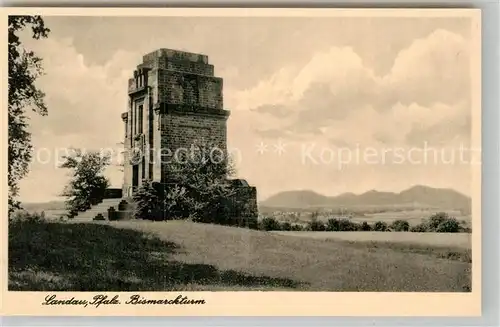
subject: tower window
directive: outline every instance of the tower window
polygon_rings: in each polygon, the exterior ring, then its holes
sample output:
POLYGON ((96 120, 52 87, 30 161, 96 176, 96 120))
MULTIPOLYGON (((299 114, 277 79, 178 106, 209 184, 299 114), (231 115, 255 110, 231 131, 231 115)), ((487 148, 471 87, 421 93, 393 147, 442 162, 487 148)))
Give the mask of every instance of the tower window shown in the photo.
POLYGON ((145 165, 146 166, 144 157, 142 158, 141 167, 141 171, 142 179, 144 180, 146 177, 146 172, 145 174, 146 169, 145 165))
POLYGON ((143 105, 141 105, 139 106, 138 119, 138 132, 139 134, 143 133, 143 105))

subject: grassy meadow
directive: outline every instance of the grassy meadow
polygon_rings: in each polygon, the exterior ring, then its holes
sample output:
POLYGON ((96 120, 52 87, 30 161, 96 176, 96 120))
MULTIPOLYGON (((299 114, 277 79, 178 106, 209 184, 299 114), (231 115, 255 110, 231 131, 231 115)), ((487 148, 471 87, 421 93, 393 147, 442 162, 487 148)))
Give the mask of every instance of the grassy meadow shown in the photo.
POLYGON ((323 222, 327 222, 331 218, 343 216, 349 217, 350 220, 356 223, 361 223, 365 221, 369 223, 373 223, 379 221, 384 222, 389 225, 398 220, 406 220, 412 226, 416 226, 429 217, 437 212, 444 212, 460 221, 464 226, 471 227, 471 215, 463 213, 458 210, 445 210, 433 208, 420 208, 416 209, 410 208, 353 208, 343 211, 339 209, 314 209, 300 210, 282 209, 274 210, 270 208, 266 208, 260 212, 261 217, 272 217, 281 222, 286 222, 306 225, 312 220, 314 214, 316 219, 323 222))
POLYGON ((23 209, 29 212, 44 212, 46 219, 57 219, 62 216, 68 214, 64 201, 49 201, 51 202, 39 203, 23 203, 22 205, 23 209))
POLYGON ((434 247, 455 247, 465 249, 471 249, 471 233, 427 233, 405 232, 383 232, 357 231, 347 232, 295 231, 275 231, 276 234, 291 236, 328 240, 328 239, 341 241, 360 242, 385 242, 397 244, 408 244, 434 247))
POLYGON ((422 291, 460 292, 471 290, 471 249, 453 245, 433 246, 411 243, 360 241, 298 237, 262 231, 182 221, 157 222, 133 220, 126 221, 79 223, 47 222, 12 222, 9 227, 9 290, 40 291, 56 290, 65 291, 154 291, 185 290, 214 291, 218 290, 255 291, 287 290, 292 291, 422 291))

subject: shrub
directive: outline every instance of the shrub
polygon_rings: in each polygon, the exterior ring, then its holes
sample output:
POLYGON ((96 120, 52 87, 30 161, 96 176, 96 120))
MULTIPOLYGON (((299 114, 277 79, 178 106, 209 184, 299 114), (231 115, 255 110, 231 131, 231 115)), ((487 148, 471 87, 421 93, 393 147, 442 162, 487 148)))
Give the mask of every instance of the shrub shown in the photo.
POLYGON ((302 225, 298 224, 292 224, 291 229, 293 231, 303 231, 304 229, 302 225))
POLYGON ((338 219, 334 218, 327 220, 326 230, 329 231, 340 231, 340 223, 338 219))
POLYGON ((283 222, 280 229, 283 231, 291 231, 292 229, 292 225, 288 222, 283 222))
POLYGON ((443 212, 439 212, 434 214, 426 220, 423 220, 420 224, 410 228, 410 231, 415 232, 429 232, 452 233, 457 233, 464 229, 463 228, 455 217, 450 217, 447 213, 443 212))
POLYGON ((395 220, 389 227, 395 231, 401 232, 402 231, 409 231, 410 229, 410 225, 408 221, 404 220, 395 220))
POLYGON ((388 227, 387 223, 381 221, 377 221, 374 225, 374 226, 373 230, 376 231, 383 232, 388 231, 388 227))
POLYGON ((454 218, 448 218, 448 219, 440 223, 436 229, 436 232, 445 233, 457 233, 460 231, 461 227, 458 221, 454 218))
POLYGON ((344 219, 332 218, 327 221, 326 230, 329 231, 354 231, 361 230, 361 225, 359 225, 355 223, 348 219, 344 219))
POLYGON ((279 231, 281 226, 277 220, 271 217, 265 217, 260 223, 260 229, 267 231, 279 231))
POLYGON ((164 220, 163 201, 163 195, 159 189, 154 187, 152 182, 149 180, 143 180, 142 184, 136 191, 133 195, 133 199, 136 205, 134 213, 134 217, 137 219, 158 220, 164 220))
POLYGON ((308 223, 308 230, 313 231, 325 231, 326 229, 326 227, 324 223, 318 220, 313 220, 308 223))
POLYGON ((428 227, 428 231, 437 231, 437 230, 441 224, 449 220, 450 218, 447 213, 443 212, 439 212, 434 214, 426 221, 425 221, 428 227))
POLYGON ((372 229, 370 225, 365 221, 361 224, 361 231, 371 231, 372 229))
POLYGON ((171 184, 162 185, 158 183, 155 183, 156 187, 154 188, 159 189, 158 194, 160 194, 160 200, 161 201, 160 209, 163 213, 163 219, 174 219, 193 218, 195 213, 198 208, 196 201, 188 197, 187 192, 185 187, 179 185, 171 184))
MULTIPOLYGON (((190 218, 196 222, 227 224, 237 224, 237 222, 233 221, 234 205, 239 205, 232 198, 235 192, 227 178, 235 172, 232 163, 227 155, 222 153, 216 158, 213 156, 220 151, 215 151, 219 146, 209 143, 202 143, 197 145, 193 144, 192 148, 197 150, 190 154, 184 153, 180 154, 178 160, 173 160, 169 164, 168 168, 169 172, 169 183, 172 187, 167 194, 176 193, 172 196, 182 202, 180 210, 172 208, 168 209, 177 211, 181 218, 190 218)), ((166 202, 167 207, 171 204, 172 198, 168 198, 166 202)))
POLYGON ((235 193, 227 176, 233 173, 232 165, 224 154, 219 158, 214 158, 214 151, 215 147, 210 144, 199 144, 196 150, 192 153, 181 153, 177 159, 170 161, 167 168, 169 172, 168 179, 165 183, 154 183, 148 180, 143 181, 140 188, 134 194, 133 198, 136 205, 135 218, 156 220, 179 219, 190 219, 197 222, 212 223, 245 227, 257 228, 257 221, 238 216, 245 211, 247 203, 243 201, 238 201, 238 197, 232 197, 235 193))
POLYGON ((339 222, 339 230, 342 231, 357 231, 358 229, 358 225, 350 220, 348 219, 340 219, 339 222))
POLYGON ((420 233, 427 232, 427 229, 428 227, 425 222, 423 222, 419 224, 414 226, 411 226, 410 229, 411 232, 418 232, 420 233))

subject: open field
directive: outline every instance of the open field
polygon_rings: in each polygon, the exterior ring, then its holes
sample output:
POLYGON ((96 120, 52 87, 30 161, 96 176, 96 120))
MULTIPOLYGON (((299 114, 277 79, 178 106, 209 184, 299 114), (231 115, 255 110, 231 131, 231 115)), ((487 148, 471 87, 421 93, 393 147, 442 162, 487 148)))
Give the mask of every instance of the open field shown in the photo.
MULTIPOLYGON (((371 221, 382 221, 390 224, 396 220, 404 220, 408 221, 412 225, 416 225, 422 222, 423 219, 426 219, 440 210, 436 210, 414 209, 416 210, 394 211, 388 211, 376 213, 366 213, 362 215, 358 215, 354 216, 352 220, 356 222, 371 221)), ((446 212, 449 216, 454 217, 458 220, 467 222, 468 226, 470 226, 471 220, 471 216, 462 214, 460 211, 454 210, 443 210, 443 212, 446 212)))
MULTIPOLYGON (((365 221, 368 223, 373 223, 380 221, 387 223, 389 225, 398 220, 406 220, 412 226, 418 225, 425 219, 427 219, 434 214, 438 212, 444 212, 460 221, 464 221, 466 226, 471 227, 471 216, 462 214, 460 211, 454 210, 420 209, 410 209, 398 210, 384 209, 388 211, 385 211, 379 208, 380 212, 346 211, 342 216, 337 211, 331 212, 326 210, 314 212, 317 214, 316 219, 325 222, 332 218, 350 215, 349 219, 356 223, 361 223, 365 221)), ((296 211, 277 211, 273 212, 266 212, 261 215, 263 217, 273 217, 281 222, 300 223, 304 224, 311 221, 314 211, 309 212, 305 211, 300 212, 296 211)))
POLYGON ((57 219, 62 216, 68 213, 65 207, 64 201, 49 201, 51 202, 39 203, 22 203, 22 207, 27 211, 32 213, 35 212, 41 213, 43 211, 47 219, 57 219))
POLYGON ((326 240, 289 236, 260 231, 180 221, 157 222, 129 221, 83 223, 44 223, 22 222, 12 223, 9 228, 9 290, 59 290, 91 291, 104 290, 108 291, 215 290, 281 290, 314 291, 470 291, 471 250, 458 247, 430 247, 396 243, 350 242, 338 240, 326 240))
MULTIPOLYGON (((408 221, 411 226, 417 225, 440 210, 427 208, 412 209, 410 208, 399 208, 399 209, 379 207, 375 207, 368 209, 355 208, 351 210, 353 215, 351 220, 357 223, 361 223, 365 221, 369 223, 374 223, 380 221, 390 224, 399 219, 408 221)), ((26 203, 25 209, 31 212, 39 212, 44 211, 47 219, 56 219, 67 213, 65 206, 63 201, 53 201, 46 203, 26 203)), ((313 211, 294 211, 290 209, 274 212, 266 207, 262 215, 276 218, 280 222, 288 221, 294 223, 300 223, 305 224, 311 220, 311 215, 313 211)), ((462 214, 459 210, 444 210, 446 213, 460 221, 466 221, 466 226, 471 227, 471 216, 462 214)), ((339 215, 324 209, 318 211, 318 220, 326 221, 339 215)))
POLYGON ((433 247, 456 247, 466 249, 471 249, 471 234, 467 233, 426 233, 404 232, 369 232, 365 231, 357 232, 334 232, 286 231, 277 231, 272 233, 283 235, 310 238, 316 239, 349 241, 352 242, 381 242, 398 243, 418 245, 433 247))

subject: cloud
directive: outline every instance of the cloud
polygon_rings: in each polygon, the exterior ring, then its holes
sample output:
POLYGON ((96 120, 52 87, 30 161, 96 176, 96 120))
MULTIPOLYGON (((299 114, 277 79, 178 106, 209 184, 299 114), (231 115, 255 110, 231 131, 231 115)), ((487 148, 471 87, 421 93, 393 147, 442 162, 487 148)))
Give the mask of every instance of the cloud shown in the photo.
POLYGON ((447 140, 452 136, 433 132, 423 132, 428 128, 457 123, 464 128, 456 128, 455 132, 465 137, 469 136, 470 107, 469 64, 467 41, 461 36, 445 30, 436 30, 427 36, 416 40, 396 55, 391 71, 383 76, 377 76, 350 47, 332 47, 327 52, 316 53, 304 67, 285 67, 276 72, 270 79, 261 82, 254 87, 237 93, 234 98, 239 99, 237 108, 241 110, 248 109, 273 121, 265 126, 259 125, 258 134, 287 136, 291 131, 297 133, 324 134, 324 128, 338 127, 336 122, 342 122, 343 137, 352 138, 353 131, 364 133, 371 132, 372 141, 386 143, 392 140, 391 132, 380 130, 380 124, 404 137, 404 133, 412 133, 406 139, 413 144, 420 137, 434 135, 434 140, 441 136, 447 140), (453 120, 449 120, 450 113, 456 116, 453 120), (370 124, 363 124, 362 120, 370 120, 370 124), (280 125, 273 124, 276 119, 280 120, 280 125), (366 129, 360 132, 360 126, 366 129))
POLYGON ((452 104, 463 100, 470 101, 470 65, 467 41, 462 36, 441 29, 435 31, 425 38, 416 40, 407 48, 400 51, 389 74, 384 79, 384 87, 389 101, 398 101, 404 104, 417 103, 426 107, 437 102, 452 104))
POLYGON ((70 39, 60 40, 50 38, 41 40, 33 45, 34 50, 44 59, 44 65, 45 75, 38 80, 38 84, 47 95, 46 100, 50 115, 40 118, 36 117, 35 128, 42 130, 49 128, 50 133, 60 136, 79 134, 84 141, 86 135, 90 137, 96 133, 105 130, 109 131, 103 136, 105 145, 121 141, 123 129, 118 115, 127 110, 127 101, 126 86, 127 78, 137 61, 137 57, 130 53, 118 52, 103 66, 98 65, 90 66, 86 65, 83 55, 76 51, 70 39))
MULTIPOLYGON (((75 147, 90 150, 98 150, 104 148, 112 148, 119 152, 118 142, 123 140, 124 127, 120 117, 121 113, 127 110, 127 79, 138 61, 138 56, 132 52, 118 51, 104 65, 87 65, 83 55, 75 50, 71 39, 48 38, 34 42, 28 41, 27 45, 43 58, 44 75, 37 80, 37 84, 46 94, 46 102, 49 115, 44 117, 33 115, 31 119, 31 128, 35 155, 35 159, 31 164, 31 171, 21 184, 21 197, 36 200, 40 197, 40 185, 44 185, 43 190, 50 198, 59 195, 67 179, 67 171, 57 167, 61 160, 60 155, 64 154, 64 149, 75 147), (37 154, 51 158, 40 161, 36 159, 37 154)), ((122 178, 116 169, 110 168, 110 174, 112 185, 120 185, 122 178)))
POLYGON ((463 104, 459 104, 454 106, 450 106, 438 104, 432 107, 428 117, 439 117, 432 120, 428 120, 424 123, 417 121, 412 121, 412 126, 405 137, 406 143, 413 146, 422 145, 423 141, 429 144, 441 145, 460 144, 467 146, 471 146, 471 113, 467 106, 463 104))

